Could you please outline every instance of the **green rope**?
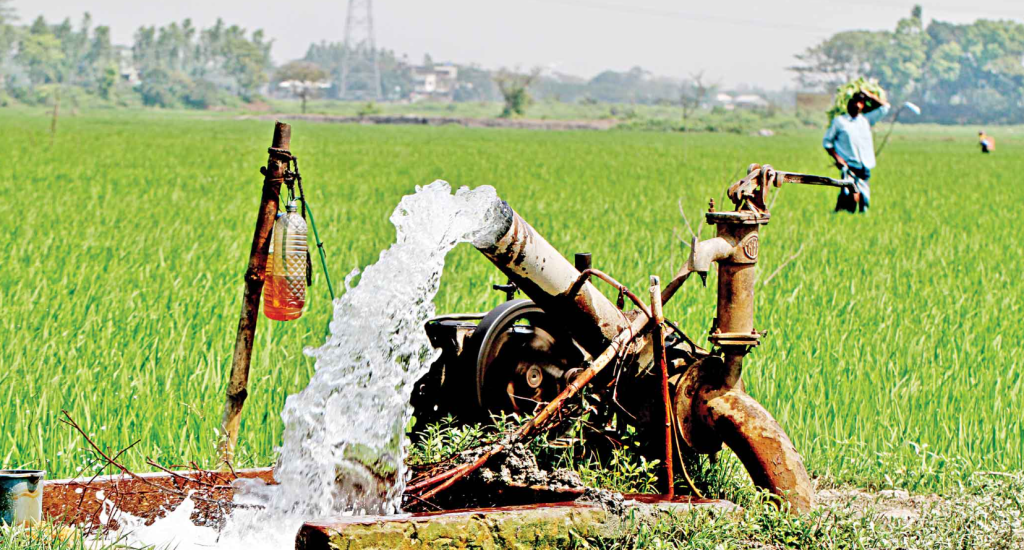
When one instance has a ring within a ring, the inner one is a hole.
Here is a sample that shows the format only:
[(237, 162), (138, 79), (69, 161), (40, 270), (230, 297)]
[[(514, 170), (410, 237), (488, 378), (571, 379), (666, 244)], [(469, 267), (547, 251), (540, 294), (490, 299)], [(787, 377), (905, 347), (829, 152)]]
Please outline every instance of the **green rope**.
[(332, 304), (335, 298), (333, 287), (326, 263), (326, 258), (322, 242), (319, 237), (312, 210), (308, 202), (303, 195), (302, 198), (306, 210), (309, 216), (309, 221), (312, 228), (322, 266), (324, 273)]

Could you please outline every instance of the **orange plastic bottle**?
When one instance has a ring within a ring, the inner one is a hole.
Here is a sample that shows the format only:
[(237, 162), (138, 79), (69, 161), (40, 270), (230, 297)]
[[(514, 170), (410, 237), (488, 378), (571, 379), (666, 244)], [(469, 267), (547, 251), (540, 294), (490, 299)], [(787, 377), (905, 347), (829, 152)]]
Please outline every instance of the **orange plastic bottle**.
[(278, 214), (273, 229), (270, 252), (267, 263), (264, 290), (264, 313), (269, 319), (281, 321), (293, 320), (300, 317), (305, 303), (307, 258), (307, 227), (305, 221), (298, 213), (295, 201), (289, 201), (286, 206), (286, 214)]

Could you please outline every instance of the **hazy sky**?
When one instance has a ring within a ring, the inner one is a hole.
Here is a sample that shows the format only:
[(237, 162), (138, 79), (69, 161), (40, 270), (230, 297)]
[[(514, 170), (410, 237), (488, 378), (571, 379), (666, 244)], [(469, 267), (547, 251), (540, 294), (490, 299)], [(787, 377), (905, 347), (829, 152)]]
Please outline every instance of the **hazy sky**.
[[(488, 0), (375, 0), (374, 13), (377, 45), (419, 61), (426, 52), (437, 61), (475, 62), (489, 68), (538, 65), (588, 77), (606, 68), (622, 70), (638, 65), (662, 75), (680, 77), (699, 70), (728, 87), (743, 82), (778, 89), (793, 80), (785, 68), (794, 62), (793, 55), (837, 31), (856, 29), (889, 29), (917, 3), (923, 4), (925, 18), (967, 23), (978, 18), (1024, 20), (1024, 0), (867, 0), (848, 2), (829, 0)], [(262, 28), (275, 41), (273, 53), (276, 62), (302, 57), (310, 41), (342, 41), (348, 0), (181, 0), (142, 2), (135, 0), (13, 0), (22, 19), (29, 21), (40, 13), (53, 23), (70, 16), (77, 23), (84, 11), (90, 11), (96, 24), (110, 24), (115, 43), (130, 44), (136, 27), (190, 18), (199, 26), (210, 26), (218, 16), (249, 29)]]

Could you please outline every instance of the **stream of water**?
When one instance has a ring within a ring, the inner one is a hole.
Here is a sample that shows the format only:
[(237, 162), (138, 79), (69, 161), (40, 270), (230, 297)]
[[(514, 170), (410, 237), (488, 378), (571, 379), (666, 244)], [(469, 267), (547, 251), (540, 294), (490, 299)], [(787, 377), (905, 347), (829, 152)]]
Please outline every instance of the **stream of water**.
[(295, 534), (304, 521), (331, 516), (399, 512), (407, 475), (404, 459), (407, 445), (404, 429), (412, 415), (409, 399), (415, 382), (424, 375), (440, 352), (431, 347), (423, 326), (435, 313), (433, 300), (438, 290), (447, 252), (464, 241), (483, 246), (494, 243), (504, 225), (501, 201), (492, 187), (462, 188), (453, 194), (447, 182), (437, 181), (402, 199), (390, 219), (396, 230), (396, 241), (360, 274), (357, 286), (350, 286), (357, 275), (355, 271), (346, 278), (346, 293), (335, 301), (329, 337), (321, 347), (305, 349), (316, 361), (316, 369), (306, 389), (289, 397), (281, 414), (286, 429), (274, 475), (279, 485), (266, 485), (256, 480), (239, 480), (235, 503), (258, 506), (234, 510), (222, 530), (193, 526), (188, 518), (195, 506), (188, 500), (152, 526), (128, 517), (120, 535), (129, 543), (186, 549), (215, 546), (243, 550), (293, 548)]

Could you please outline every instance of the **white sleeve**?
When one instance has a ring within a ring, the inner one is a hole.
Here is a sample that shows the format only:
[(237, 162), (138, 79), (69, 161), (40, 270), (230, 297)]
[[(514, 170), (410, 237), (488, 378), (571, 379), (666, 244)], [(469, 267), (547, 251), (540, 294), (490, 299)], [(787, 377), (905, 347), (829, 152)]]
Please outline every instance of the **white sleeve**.
[(891, 109), (890, 105), (884, 105), (879, 108), (869, 112), (864, 115), (870, 124), (873, 125), (884, 118), (890, 111)]
[(837, 117), (832, 120), (830, 126), (824, 136), (822, 143), (823, 147), (827, 149), (835, 149), (834, 143), (838, 132)]

